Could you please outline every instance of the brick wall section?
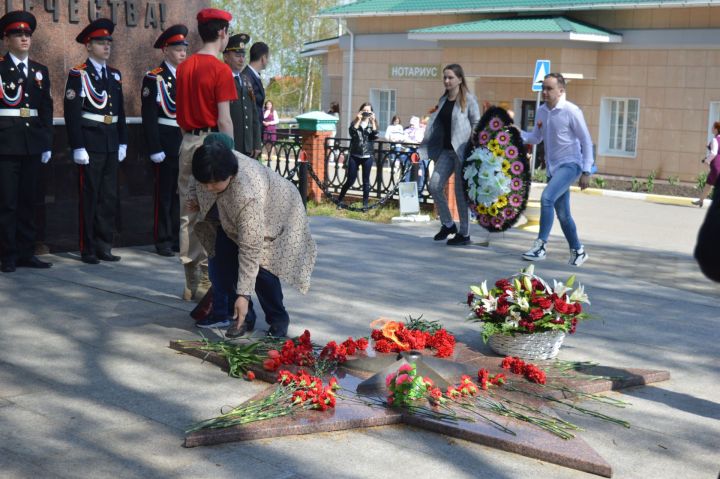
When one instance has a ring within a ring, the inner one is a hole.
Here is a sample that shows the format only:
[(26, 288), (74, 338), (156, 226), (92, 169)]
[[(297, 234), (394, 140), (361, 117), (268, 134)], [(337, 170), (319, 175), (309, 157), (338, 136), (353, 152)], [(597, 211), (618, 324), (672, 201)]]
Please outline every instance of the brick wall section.
[[(306, 155), (306, 160), (312, 168), (320, 180), (324, 180), (325, 175), (324, 147), (326, 138), (333, 136), (333, 132), (329, 131), (316, 131), (300, 130), (302, 137), (302, 148)], [(312, 178), (308, 178), (308, 199), (317, 203), (323, 199), (323, 191)]]

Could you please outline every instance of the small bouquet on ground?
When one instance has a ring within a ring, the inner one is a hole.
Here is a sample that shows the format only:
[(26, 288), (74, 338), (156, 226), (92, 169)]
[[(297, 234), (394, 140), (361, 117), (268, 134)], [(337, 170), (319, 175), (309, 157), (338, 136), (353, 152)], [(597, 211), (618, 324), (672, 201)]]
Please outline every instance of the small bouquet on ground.
[(389, 374), (386, 378), (386, 385), (389, 391), (387, 401), (388, 405), (397, 407), (412, 406), (413, 402), (426, 397), (429, 390), (433, 385), (432, 381), (417, 374), (416, 364), (403, 364), (396, 373)]
[(514, 335), (518, 333), (525, 334), (552, 331), (558, 331), (574, 334), (578, 321), (588, 318), (587, 314), (583, 312), (582, 303), (591, 304), (582, 285), (572, 288), (575, 280), (574, 274), (564, 283), (553, 280), (552, 287), (540, 277), (534, 274), (534, 265), (530, 266), (510, 278), (497, 280), (494, 288), (488, 288), (486, 280), (479, 286), (471, 286), (467, 299), (467, 304), (470, 310), (467, 321), (482, 322), (482, 335), (485, 342), (494, 334)]
[(380, 318), (371, 323), (372, 332), (371, 337), (374, 341), (374, 350), (382, 353), (399, 352), (413, 350), (423, 351), (425, 349), (435, 349), (435, 356), (442, 358), (452, 356), (456, 342), (455, 337), (446, 330), (437, 322), (410, 318), (405, 324)]

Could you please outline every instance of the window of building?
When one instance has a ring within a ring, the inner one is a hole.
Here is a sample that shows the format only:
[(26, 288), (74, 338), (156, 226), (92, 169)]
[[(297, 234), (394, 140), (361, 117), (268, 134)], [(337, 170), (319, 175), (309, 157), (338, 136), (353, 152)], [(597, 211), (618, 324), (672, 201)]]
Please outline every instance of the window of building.
[(369, 97), (377, 119), (378, 124), (378, 128), (382, 135), (387, 127), (390, 123), (392, 118), (396, 113), (396, 90), (371, 89)]
[(627, 157), (636, 157), (638, 132), (639, 108), (639, 99), (633, 98), (603, 98), (601, 101), (599, 151), (600, 155)]
[(720, 121), (720, 101), (714, 101), (710, 102), (709, 109), (709, 116), (707, 132), (708, 138), (709, 143), (712, 137), (713, 137), (712, 126), (716, 121)]

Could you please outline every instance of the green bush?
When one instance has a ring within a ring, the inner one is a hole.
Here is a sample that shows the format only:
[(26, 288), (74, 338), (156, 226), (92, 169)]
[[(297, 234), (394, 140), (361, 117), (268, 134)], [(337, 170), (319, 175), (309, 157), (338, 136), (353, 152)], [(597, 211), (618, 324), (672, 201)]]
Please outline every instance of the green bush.
[(667, 179), (668, 183), (672, 186), (678, 186), (680, 182), (679, 177), (677, 176), (672, 176)]
[(534, 172), (532, 177), (532, 181), (534, 182), (543, 183), (547, 183), (547, 175), (546, 170), (541, 168), (537, 168)]
[(652, 193), (654, 189), (655, 180), (656, 176), (656, 171), (652, 170), (648, 176), (647, 181), (645, 186), (648, 193)]
[(640, 188), (641, 184), (639, 180), (637, 178), (633, 177), (631, 181), (632, 181), (631, 187), (631, 191), (636, 192), (638, 192)]
[(600, 189), (604, 189), (607, 184), (606, 180), (602, 177), (598, 176), (595, 177), (594, 178), (594, 183), (596, 187)]
[(700, 173), (699, 173), (696, 179), (696, 187), (698, 190), (702, 191), (705, 186), (707, 183), (708, 171), (704, 171)]

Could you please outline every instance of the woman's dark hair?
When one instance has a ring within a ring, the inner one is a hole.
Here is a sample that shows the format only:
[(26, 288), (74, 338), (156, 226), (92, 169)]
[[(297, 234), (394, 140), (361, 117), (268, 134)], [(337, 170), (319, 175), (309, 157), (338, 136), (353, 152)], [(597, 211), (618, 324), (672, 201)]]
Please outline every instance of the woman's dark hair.
[(360, 107), (358, 110), (358, 112), (362, 111), (366, 106), (370, 106), (371, 111), (375, 112), (370, 102), (364, 102)]
[(214, 19), (204, 23), (198, 25), (198, 32), (201, 38), (204, 43), (208, 43), (216, 41), (219, 37), (219, 31), (225, 29), (229, 28), (229, 22), (225, 20), (218, 19)]
[(327, 112), (331, 114), (334, 113), (338, 113), (340, 112), (340, 108), (338, 103), (336, 102), (331, 102), (329, 111)]
[(402, 123), (399, 115), (395, 115), (392, 117), (391, 124), (395, 124), (396, 119), (398, 123)]
[(715, 123), (714, 121), (712, 128), (720, 132), (720, 121), (716, 121)]
[(468, 89), (463, 69), (461, 65), (457, 64), (449, 64), (443, 68), (443, 72), (447, 70), (451, 70), (461, 81), (459, 88), (458, 98), (462, 113), (466, 108), (466, 97)]
[(268, 100), (270, 99), (266, 100), (264, 104), (264, 107), (266, 110), (269, 102), (273, 107), (274, 109), (274, 105), (272, 101), (273, 100)]
[(220, 142), (211, 142), (201, 146), (195, 151), (192, 161), (192, 174), (198, 182), (205, 184), (223, 181), (238, 173), (238, 162), (233, 152), (224, 144)]

